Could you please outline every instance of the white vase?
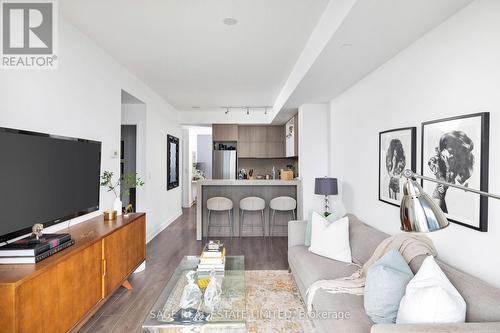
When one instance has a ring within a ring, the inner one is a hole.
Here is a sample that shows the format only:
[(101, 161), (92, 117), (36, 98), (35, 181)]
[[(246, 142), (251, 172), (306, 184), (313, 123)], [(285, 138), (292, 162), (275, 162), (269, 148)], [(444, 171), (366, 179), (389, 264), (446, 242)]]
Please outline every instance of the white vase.
[(113, 205), (113, 210), (117, 211), (117, 216), (122, 215), (122, 202), (118, 197), (116, 198), (115, 199)]

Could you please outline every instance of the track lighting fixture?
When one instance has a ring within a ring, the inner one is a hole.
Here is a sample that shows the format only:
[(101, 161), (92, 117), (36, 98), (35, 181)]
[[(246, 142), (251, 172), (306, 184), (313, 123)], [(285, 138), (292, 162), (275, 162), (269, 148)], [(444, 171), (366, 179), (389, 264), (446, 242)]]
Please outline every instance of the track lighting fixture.
[(230, 110), (233, 111), (236, 109), (236, 110), (240, 110), (244, 112), (246, 112), (247, 115), (250, 115), (250, 109), (257, 110), (263, 110), (265, 115), (269, 114), (268, 113), (268, 109), (272, 107), (270, 106), (221, 106), (221, 108), (225, 110), (224, 113), (227, 114), (228, 114)]

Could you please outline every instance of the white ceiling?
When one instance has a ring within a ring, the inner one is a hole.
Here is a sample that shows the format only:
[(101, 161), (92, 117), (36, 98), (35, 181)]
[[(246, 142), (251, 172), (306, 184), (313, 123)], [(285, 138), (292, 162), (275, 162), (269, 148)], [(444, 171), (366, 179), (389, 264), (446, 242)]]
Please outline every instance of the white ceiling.
[[(197, 119), (206, 115), (213, 122), (223, 122), (228, 117), (220, 107), (225, 105), (242, 106), (275, 106), (274, 112), (267, 117), (261, 117), (263, 121), (286, 122), (299, 105), (306, 103), (321, 103), (330, 101), (468, 4), (473, 0), (148, 0), (61, 0), (60, 5), (62, 15), (178, 109), (189, 119)], [(238, 24), (231, 26), (224, 25), (221, 20), (231, 16), (238, 20)], [(349, 8), (341, 18), (339, 25), (332, 29), (330, 23), (339, 19), (340, 11)], [(313, 59), (306, 65), (299, 58), (302, 53), (301, 59)], [(325, 40), (319, 49), (317, 40)]]
[(284, 107), (285, 109), (292, 110), (304, 103), (321, 103), (328, 102), (384, 63), (432, 29), (472, 1), (467, 0), (358, 0), (307, 73), (290, 96)]
[[(178, 109), (191, 110), (191, 106), (199, 106), (203, 109), (218, 108), (223, 105), (272, 105), (329, 0), (125, 0), (61, 0), (60, 5), (62, 16), (83, 32)], [(224, 25), (221, 20), (231, 16), (238, 20), (238, 24), (233, 26)]]

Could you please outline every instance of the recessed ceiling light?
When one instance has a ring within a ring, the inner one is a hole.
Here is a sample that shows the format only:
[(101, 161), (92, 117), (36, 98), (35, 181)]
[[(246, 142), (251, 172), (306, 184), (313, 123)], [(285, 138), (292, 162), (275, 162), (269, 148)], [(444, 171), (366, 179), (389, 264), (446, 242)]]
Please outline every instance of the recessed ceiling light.
[(192, 109), (200, 109), (200, 106), (192, 106)]
[(229, 17), (225, 18), (222, 21), (225, 25), (232, 26), (237, 24), (238, 22), (235, 18)]

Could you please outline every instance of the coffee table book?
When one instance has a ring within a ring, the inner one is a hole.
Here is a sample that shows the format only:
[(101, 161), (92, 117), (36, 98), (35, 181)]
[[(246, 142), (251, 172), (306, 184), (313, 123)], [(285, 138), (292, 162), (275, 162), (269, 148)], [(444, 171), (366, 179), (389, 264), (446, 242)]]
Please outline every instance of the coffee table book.
[(70, 240), (56, 246), (46, 251), (35, 256), (20, 256), (4, 257), (0, 257), (0, 264), (34, 264), (39, 262), (75, 244), (75, 240), (71, 239)]
[(45, 252), (60, 245), (61, 244), (71, 240), (71, 235), (67, 233), (62, 234), (44, 234), (41, 239), (38, 240), (32, 236), (26, 237), (0, 247), (0, 257), (27, 256), (36, 256)]

